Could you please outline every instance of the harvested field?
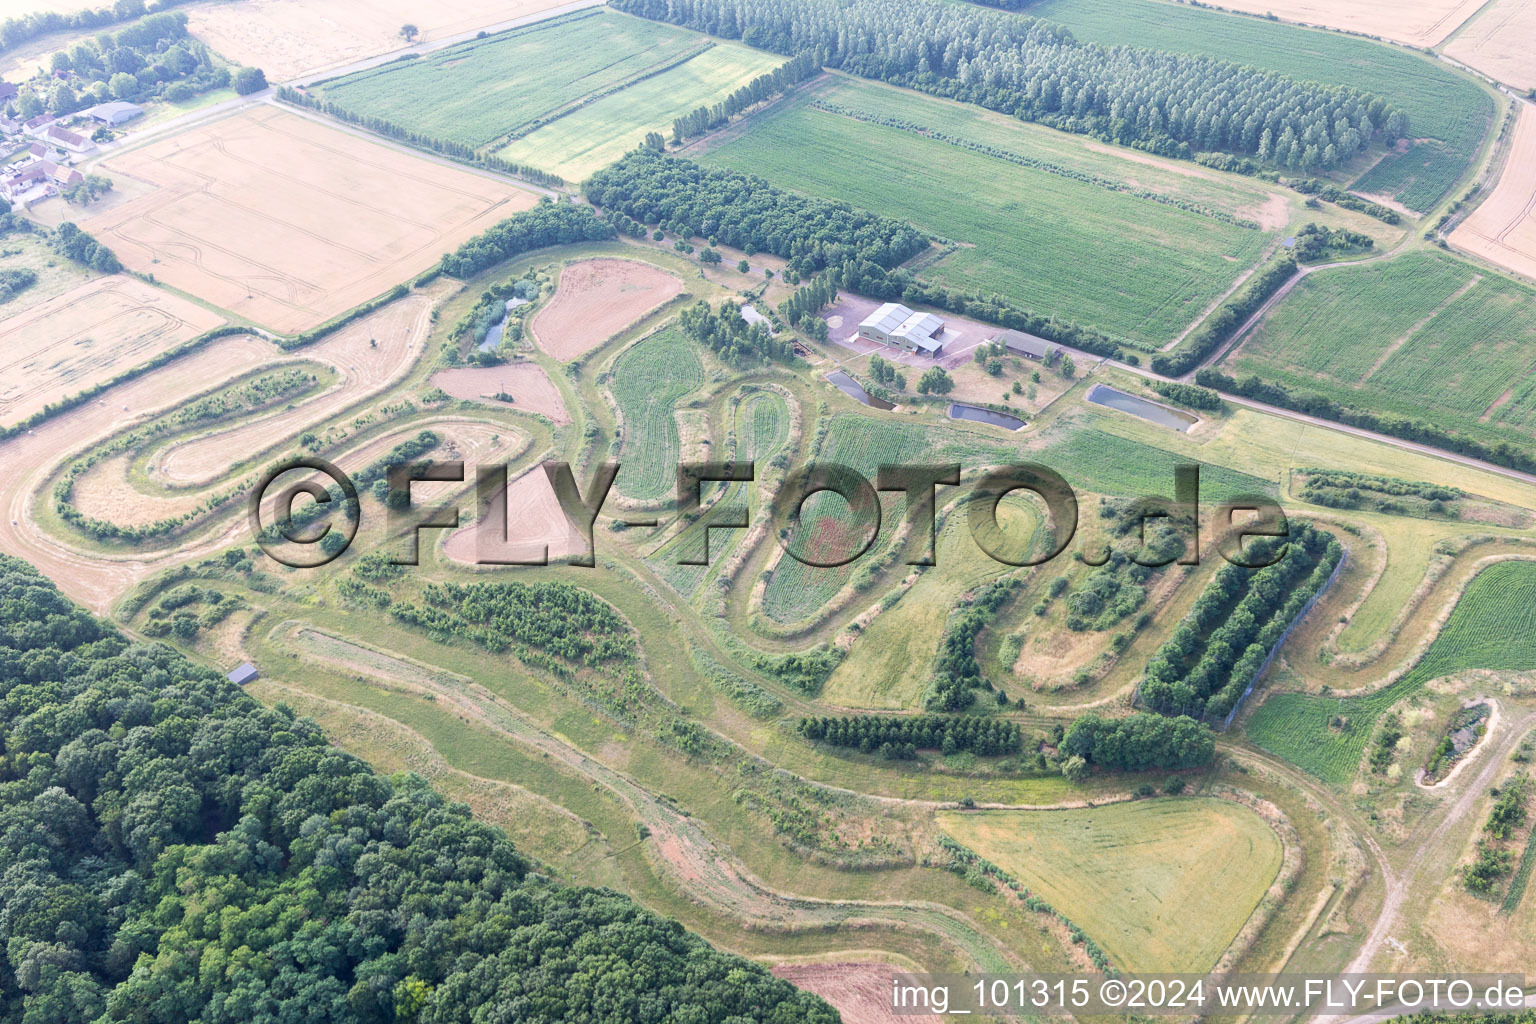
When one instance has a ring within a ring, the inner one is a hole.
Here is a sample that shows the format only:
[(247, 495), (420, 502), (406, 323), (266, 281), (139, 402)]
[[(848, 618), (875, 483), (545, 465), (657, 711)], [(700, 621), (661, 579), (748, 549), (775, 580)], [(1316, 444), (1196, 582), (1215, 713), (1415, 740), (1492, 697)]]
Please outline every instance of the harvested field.
[[(1469, 252), (1531, 278), (1536, 278), (1536, 107), (1522, 102), (1509, 154), (1494, 190), (1449, 237), (1450, 242)], [(1536, 33), (1536, 8), (1532, 8), (1531, 32)]]
[(504, 392), (513, 399), (509, 406), (518, 411), (544, 415), (557, 425), (572, 423), (560, 393), (541, 367), (531, 363), (513, 363), (505, 365), (480, 368), (463, 368), (441, 371), (431, 377), (431, 383), (454, 398), (485, 401), (499, 405), (505, 404), (495, 396)]
[[(479, 530), (486, 530), (485, 556), (504, 561), (530, 561), (546, 556), (553, 561), (586, 550), (585, 540), (561, 509), (543, 468), (535, 466), (509, 483), (503, 504), (492, 504), (485, 523), (466, 524), (471, 527), (448, 534), (442, 553), (451, 560), (464, 564), (475, 564), (482, 555), (476, 540)], [(496, 516), (504, 516), (508, 525), (508, 544), (493, 544)]]
[(1221, 0), (1216, 6), (1258, 15), (1272, 13), (1281, 19), (1379, 37), (1413, 46), (1428, 47), (1437, 44), (1478, 11), (1487, 0), (1374, 0)]
[(896, 1014), (891, 1007), (891, 977), (900, 971), (888, 965), (879, 963), (813, 963), (779, 965), (772, 968), (773, 974), (828, 1001), (838, 1010), (845, 1024), (900, 1024), (906, 1022), (936, 1021), (944, 1018), (936, 1014)]
[(420, 29), (422, 42), (437, 40), (535, 14), (559, 5), (560, 0), (456, 0), (452, 3), (424, 4), (403, 0), (240, 0), (188, 8), (190, 33), (224, 56), (239, 63), (263, 67), (270, 82), (282, 82), (302, 74), (390, 52), (405, 45), (397, 31), (401, 23), (412, 22)]
[(644, 263), (628, 260), (599, 258), (573, 264), (562, 269), (556, 293), (547, 306), (536, 314), (531, 325), (538, 347), (553, 357), (566, 362), (584, 355), (685, 290), (676, 276)]
[(1282, 843), (1266, 821), (1250, 808), (1215, 798), (1145, 800), (1072, 810), (940, 813), (940, 826), (966, 846), (1011, 874), (1099, 943), (1118, 965), (1132, 971), (1204, 971), (1211, 968), (1242, 928), (1277, 875), (1282, 861)]
[(1445, 54), (1521, 90), (1536, 87), (1536, 54), (1529, 43), (1536, 37), (1536, 8), (1526, 0), (1495, 0), (1443, 49)]
[(0, 425), (8, 425), (42, 410), (45, 406), (109, 379), (225, 322), (219, 315), (162, 290), (121, 275), (91, 280), (65, 293), (0, 321)]
[(126, 183), (131, 198), (85, 220), (81, 226), (111, 248), (128, 265), (278, 332), (309, 329), (376, 296), (434, 264), (441, 254), (514, 212), (532, 207), (537, 197), (506, 184), (402, 153), (287, 111), (266, 107), (239, 113), (104, 160), (98, 169)]
[[(180, 546), (173, 551), (116, 557), (79, 553), (44, 533), (31, 517), (32, 501), (50, 501), (51, 495), (33, 495), (47, 474), (66, 456), (90, 448), (92, 444), (151, 414), (174, 407), (246, 372), (251, 366), (269, 364), (279, 352), (271, 343), (245, 334), (217, 339), (207, 346), (145, 376), (113, 388), (101, 398), (68, 411), (19, 436), (0, 443), (0, 461), (7, 469), (0, 481), (0, 549), (26, 559), (55, 581), (65, 593), (99, 614), (126, 589), (164, 565), (229, 545), (234, 533), (192, 546)], [(242, 521), (232, 531), (248, 530)]]
[(438, 299), (455, 287), (451, 281), (440, 281), (384, 307), (303, 350), (303, 358), (334, 366), (342, 377), (335, 387), (312, 399), (193, 438), (171, 442), (159, 455), (155, 473), (168, 484), (181, 486), (206, 483), (224, 473), (230, 467), (275, 442), (297, 435), (304, 427), (328, 425), (335, 416), (356, 403), (381, 392), (402, 378), (420, 355), (431, 329), (430, 314)]

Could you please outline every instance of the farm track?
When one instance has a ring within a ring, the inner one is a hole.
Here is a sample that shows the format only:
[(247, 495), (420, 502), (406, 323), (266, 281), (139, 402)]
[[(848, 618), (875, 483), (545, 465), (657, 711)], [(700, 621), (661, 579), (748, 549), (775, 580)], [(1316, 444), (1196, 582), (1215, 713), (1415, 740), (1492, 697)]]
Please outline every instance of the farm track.
[[(847, 926), (876, 922), (897, 927), (921, 927), (942, 939), (981, 971), (1018, 970), (1019, 962), (958, 912), (938, 904), (830, 900), (786, 895), (767, 886), (753, 875), (694, 818), (652, 794), (625, 774), (545, 730), (512, 703), (470, 680), (438, 671), (432, 684), (391, 683), (432, 693), (439, 706), (448, 706), (517, 743), (550, 758), (618, 798), (637, 821), (650, 829), (649, 847), (688, 898), (710, 905), (727, 918), (750, 918), (758, 928), (795, 930)], [(305, 654), (310, 660), (330, 661), (320, 656)], [(344, 665), (352, 673), (360, 670), (357, 666)]]

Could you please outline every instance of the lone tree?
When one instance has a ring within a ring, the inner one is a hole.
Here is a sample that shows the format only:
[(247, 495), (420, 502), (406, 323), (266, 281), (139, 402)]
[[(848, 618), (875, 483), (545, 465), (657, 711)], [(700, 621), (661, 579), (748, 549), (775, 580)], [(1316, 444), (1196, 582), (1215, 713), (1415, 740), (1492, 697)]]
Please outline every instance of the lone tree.
[(398, 34), (408, 43), (414, 42), (419, 35), (419, 28), (413, 24), (405, 23), (400, 29)]
[(235, 73), (233, 81), (234, 88), (238, 95), (248, 95), (268, 88), (268, 83), (262, 69), (253, 67), (241, 67)]
[(920, 394), (937, 394), (941, 395), (949, 393), (954, 388), (954, 381), (942, 368), (935, 366), (925, 372), (918, 382), (917, 389)]

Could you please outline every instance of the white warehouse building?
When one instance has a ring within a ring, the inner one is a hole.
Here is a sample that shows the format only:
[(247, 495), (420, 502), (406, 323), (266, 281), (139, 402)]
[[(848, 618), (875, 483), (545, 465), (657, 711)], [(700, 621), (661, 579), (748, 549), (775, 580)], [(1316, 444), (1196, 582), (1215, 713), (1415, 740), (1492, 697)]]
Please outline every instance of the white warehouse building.
[(899, 303), (888, 302), (882, 305), (861, 323), (857, 334), (859, 338), (897, 347), (926, 356), (937, 356), (942, 352), (943, 343), (940, 339), (945, 329), (944, 322), (931, 313), (918, 313)]

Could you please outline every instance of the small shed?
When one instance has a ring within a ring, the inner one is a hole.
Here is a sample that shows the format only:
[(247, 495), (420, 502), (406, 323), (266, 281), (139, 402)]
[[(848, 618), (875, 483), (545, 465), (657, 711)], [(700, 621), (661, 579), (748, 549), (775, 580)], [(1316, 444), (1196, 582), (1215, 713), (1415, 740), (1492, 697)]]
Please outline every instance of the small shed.
[(993, 343), (1002, 343), (1010, 353), (1040, 361), (1048, 361), (1058, 350), (1058, 346), (1039, 337), (1014, 330), (1006, 330), (996, 334), (989, 340)]
[(259, 678), (259, 674), (254, 665), (249, 662), (245, 662), (228, 674), (227, 678), (232, 682), (238, 685), (244, 685)]

